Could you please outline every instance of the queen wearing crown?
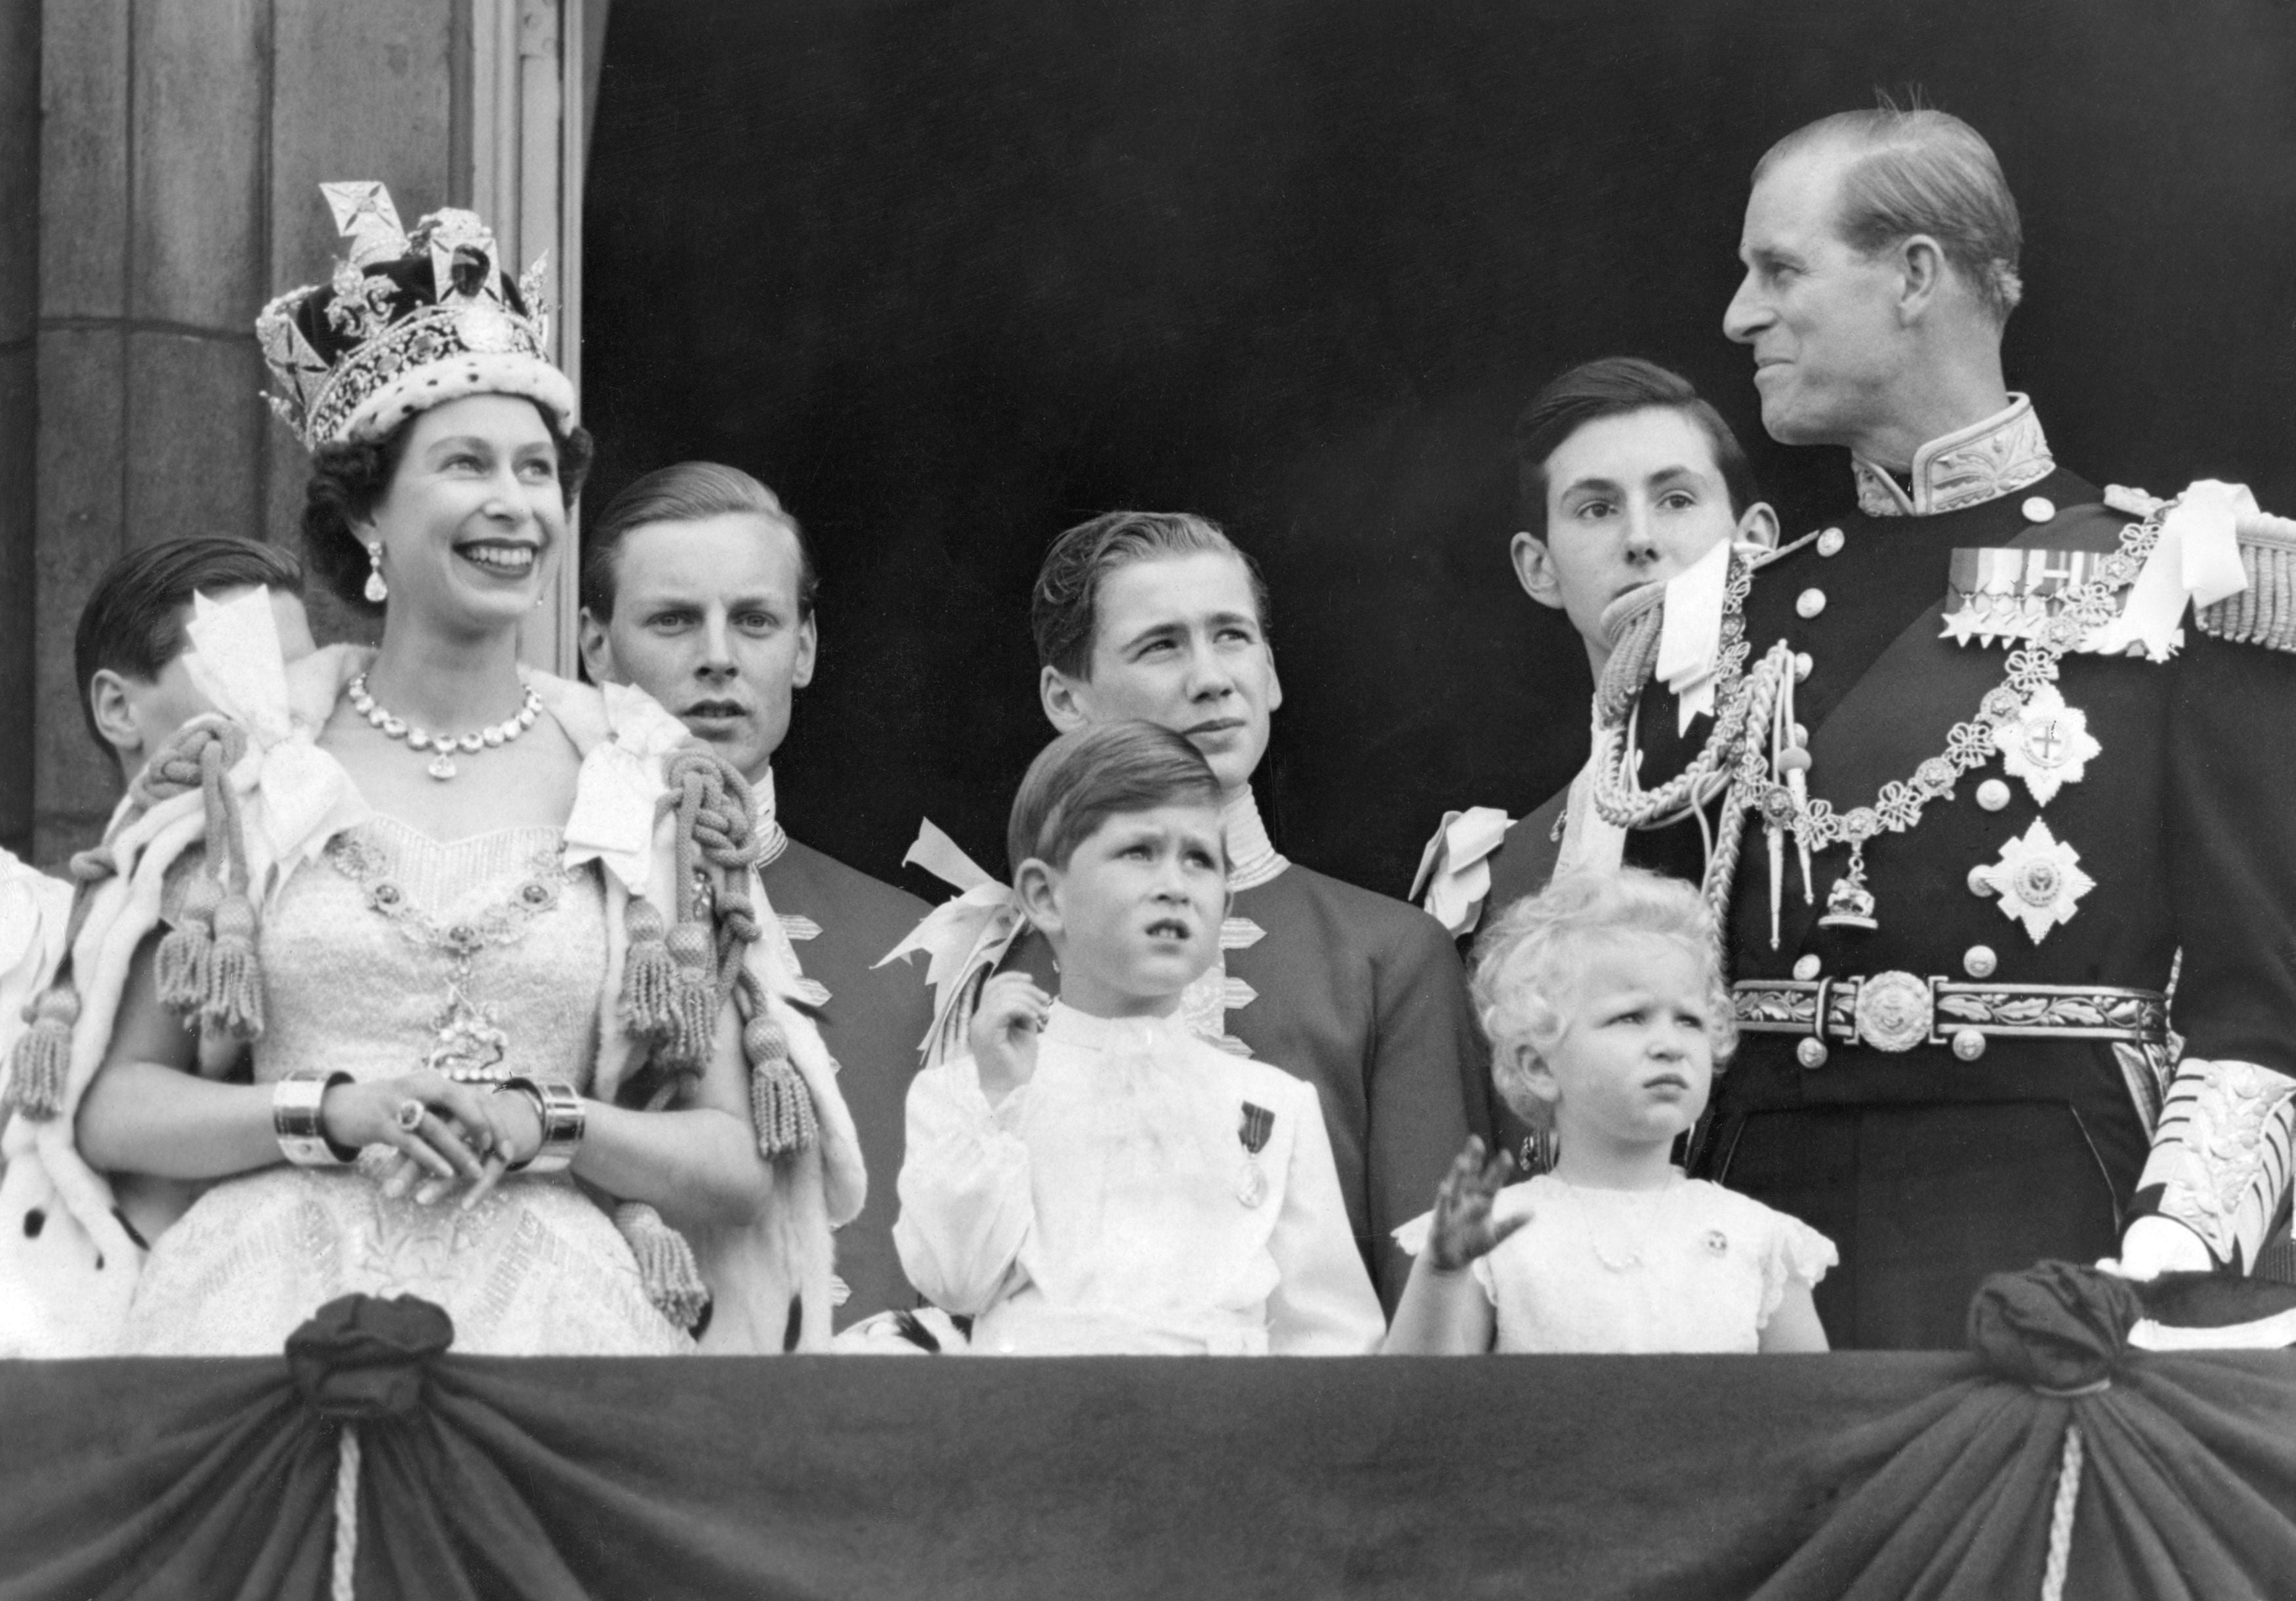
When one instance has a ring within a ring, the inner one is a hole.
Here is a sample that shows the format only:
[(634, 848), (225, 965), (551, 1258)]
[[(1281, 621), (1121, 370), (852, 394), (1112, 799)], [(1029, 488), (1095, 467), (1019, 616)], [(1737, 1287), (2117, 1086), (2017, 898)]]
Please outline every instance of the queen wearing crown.
[[(380, 184), (326, 185), (349, 251), (328, 284), (291, 291), (264, 309), (257, 331), (281, 390), (274, 403), (314, 456), (302, 526), (310, 567), (352, 607), (381, 619), (379, 650), (337, 646), (283, 665), (263, 604), (200, 605), (187, 662), (222, 714), (190, 724), (137, 780), (101, 849), (81, 858), (69, 955), (10, 1063), (6, 1098), (39, 1136), (0, 1191), (0, 1227), (16, 1242), (1, 1268), (0, 1353), (267, 1353), (322, 1303), (348, 1292), (419, 1294), (449, 1311), (462, 1351), (570, 1355), (776, 1351), (828, 1342), (831, 1226), (859, 1210), (864, 1176), (850, 1122), (758, 891), (743, 782), (638, 691), (578, 686), (520, 666), (518, 630), (542, 601), (591, 452), (568, 378), (547, 360), (537, 270), (513, 283), (476, 216), (445, 209), (405, 233)], [(113, 1204), (107, 1173), (180, 1179), (197, 1196), (177, 1218), (132, 1217)]]

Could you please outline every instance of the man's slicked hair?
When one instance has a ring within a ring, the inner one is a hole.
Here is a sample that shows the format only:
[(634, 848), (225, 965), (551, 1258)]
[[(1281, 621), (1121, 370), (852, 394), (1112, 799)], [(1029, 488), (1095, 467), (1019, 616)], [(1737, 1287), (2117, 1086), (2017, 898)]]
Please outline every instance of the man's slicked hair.
[(696, 522), (730, 515), (751, 514), (787, 529), (796, 542), (800, 566), (797, 601), (799, 621), (812, 618), (818, 586), (816, 570), (803, 530), (770, 489), (745, 471), (718, 463), (690, 460), (642, 476), (621, 490), (584, 534), (580, 583), (580, 603), (602, 622), (611, 620), (617, 595), (619, 547), (634, 529), (652, 524)]
[(1632, 357), (1610, 357), (1576, 365), (1547, 382), (1521, 415), (1514, 428), (1514, 448), (1518, 464), (1518, 515), (1521, 528), (1544, 540), (1546, 533), (1546, 463), (1576, 431), (1598, 420), (1652, 409), (1675, 410), (1686, 417), (1708, 437), (1734, 515), (1742, 514), (1759, 497), (1751, 467), (1736, 437), (1717, 409), (1701, 397), (1690, 381), (1652, 362)]
[(1216, 809), (1223, 799), (1219, 781), (1204, 758), (1183, 735), (1144, 720), (1124, 719), (1075, 729), (1054, 739), (1032, 761), (1017, 792), (1008, 821), (1008, 865), (1016, 874), (1021, 863), (1031, 858), (1064, 870), (1078, 847), (1111, 817), (1150, 810), (1168, 805), (1200, 803)]
[(197, 591), (215, 595), (233, 589), (263, 587), (302, 596), (305, 593), (304, 571), (293, 554), (282, 548), (236, 538), (195, 535), (139, 546), (113, 562), (100, 577), (79, 613), (74, 641), (74, 669), (83, 718), (91, 738), (108, 754), (117, 755), (95, 723), (89, 687), (95, 672), (108, 669), (141, 681), (153, 681), (184, 650), (184, 612)]
[(1088, 680), (1098, 622), (1097, 598), (1102, 583), (1112, 571), (1141, 561), (1210, 552), (1234, 556), (1248, 575), (1258, 621), (1264, 636), (1269, 627), (1267, 588), (1256, 563), (1210, 520), (1192, 513), (1120, 511), (1103, 513), (1062, 533), (1046, 551), (1032, 595), (1031, 625), (1040, 662), (1077, 681)]
[(1931, 234), (1997, 325), (2004, 325), (2023, 294), (2019, 271), (2022, 239), (2021, 217), (1994, 150), (1971, 125), (1948, 112), (1918, 105), (1900, 110), (1884, 95), (1875, 109), (1836, 113), (1797, 129), (1773, 145), (1754, 168), (1756, 184), (1777, 160), (1827, 144), (1845, 148), (1856, 157), (1841, 176), (1836, 226), (1840, 238), (1869, 258), (1915, 234)]

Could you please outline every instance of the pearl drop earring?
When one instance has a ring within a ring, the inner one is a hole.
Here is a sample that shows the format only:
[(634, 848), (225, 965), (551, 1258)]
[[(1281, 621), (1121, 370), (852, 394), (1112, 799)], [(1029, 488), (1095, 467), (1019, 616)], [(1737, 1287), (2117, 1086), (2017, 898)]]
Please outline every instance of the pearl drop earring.
[(388, 597), (389, 588), (381, 571), (381, 544), (377, 540), (367, 543), (371, 563), (371, 571), (363, 590), (365, 597), (370, 603), (381, 604)]

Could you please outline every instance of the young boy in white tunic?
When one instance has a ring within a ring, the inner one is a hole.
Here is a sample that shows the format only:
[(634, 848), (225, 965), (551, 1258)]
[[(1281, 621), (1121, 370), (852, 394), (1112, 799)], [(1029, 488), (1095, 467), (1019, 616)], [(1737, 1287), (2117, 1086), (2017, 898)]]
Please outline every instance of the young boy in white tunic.
[(1092, 726), (1058, 738), (1033, 761), (1014, 803), (1007, 839), (1016, 894), (1058, 956), (1060, 998), (1049, 998), (1023, 971), (1000, 974), (987, 986), (969, 1035), (972, 1055), (920, 1072), (910, 1089), (895, 1243), (910, 1281), (939, 1308), (977, 1317), (971, 1349), (995, 1354), (1365, 1354), (1380, 1342), (1384, 1321), (1349, 1225), (1315, 1088), (1276, 1066), (1232, 1055), (1194, 1036), (1177, 1015), (1183, 990), (1211, 965), (1228, 899), (1218, 779), (1185, 737), (1142, 721)]
[(1827, 1348), (1811, 1289), (1838, 1258), (1833, 1244), (1799, 1220), (1711, 1183), (1687, 1179), (1670, 1160), (1675, 1142), (1702, 1112), (1715, 1072), (1735, 1042), (1728, 992), (1720, 974), (1712, 916), (1692, 885), (1634, 868), (1567, 875), (1511, 907), (1480, 940), (1472, 983), (1479, 1013), (1491, 1041), (1497, 1087), (1521, 1116), (1551, 1126), (1560, 1150), (1553, 1171), (1509, 1186), (1510, 1154), (1487, 1161), (1472, 1138), (1439, 1188), (1434, 1211), (1396, 1230), (1414, 1265), (1385, 1350), (1401, 1353), (1822, 1351)]

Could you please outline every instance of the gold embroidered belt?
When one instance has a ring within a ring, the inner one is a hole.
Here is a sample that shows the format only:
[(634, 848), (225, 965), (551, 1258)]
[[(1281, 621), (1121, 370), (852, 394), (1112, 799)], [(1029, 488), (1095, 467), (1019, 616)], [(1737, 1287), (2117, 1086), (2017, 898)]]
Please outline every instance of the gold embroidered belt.
[(1740, 981), (1733, 986), (1734, 1015), (1741, 1031), (1803, 1035), (1798, 1055), (1806, 1068), (1823, 1065), (1827, 1039), (1893, 1054), (1922, 1046), (1949, 1046), (1960, 1060), (1974, 1061), (1984, 1053), (1988, 1036), (2101, 1039), (2160, 1046), (2166, 1041), (2168, 999), (2161, 991), (2138, 989), (1961, 981), (1891, 971), (1863, 977)]

